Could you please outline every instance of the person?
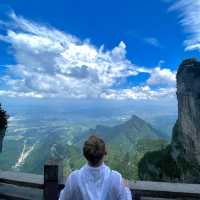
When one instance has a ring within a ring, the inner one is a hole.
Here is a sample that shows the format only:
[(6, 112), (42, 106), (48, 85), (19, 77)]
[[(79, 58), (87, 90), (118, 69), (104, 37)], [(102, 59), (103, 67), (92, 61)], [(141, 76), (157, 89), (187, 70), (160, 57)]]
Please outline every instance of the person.
[(64, 188), (61, 192), (59, 200), (132, 200), (131, 193), (127, 185), (119, 172), (112, 170), (104, 163), (104, 159), (107, 154), (106, 146), (103, 140), (92, 134), (84, 144), (83, 150), (83, 154), (86, 159), (89, 162), (83, 166), (80, 170), (73, 171), (68, 177)]

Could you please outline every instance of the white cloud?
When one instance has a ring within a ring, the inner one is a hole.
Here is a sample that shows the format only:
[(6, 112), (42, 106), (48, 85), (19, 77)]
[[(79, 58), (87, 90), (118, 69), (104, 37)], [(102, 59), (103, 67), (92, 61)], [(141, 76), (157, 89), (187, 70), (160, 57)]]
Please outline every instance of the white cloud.
[(176, 72), (173, 72), (169, 69), (165, 68), (161, 69), (160, 67), (157, 67), (152, 70), (150, 78), (147, 80), (147, 84), (152, 85), (164, 85), (175, 86), (176, 82)]
[(170, 11), (178, 11), (180, 12), (179, 19), (180, 24), (183, 26), (184, 30), (187, 34), (187, 37), (185, 41), (184, 40), (185, 49), (186, 51), (195, 50), (200, 50), (200, 0), (178, 0), (170, 7)]
[(129, 99), (138, 100), (136, 99), (146, 100), (155, 99), (159, 99), (163, 97), (174, 98), (175, 96), (176, 88), (172, 87), (166, 88), (160, 88), (157, 90), (152, 90), (149, 86), (145, 85), (146, 86), (138, 86), (127, 89), (117, 90), (109, 90), (105, 93), (102, 93), (102, 97), (106, 99), (118, 99), (120, 100)]
[(15, 91), (10, 91), (0, 90), (0, 96), (15, 97), (29, 97), (38, 98), (42, 98), (43, 96), (34, 92), (27, 92), (29, 93), (25, 92), (27, 93), (21, 92), (20, 93)]
[[(126, 78), (130, 76), (136, 76), (140, 73), (144, 72), (152, 74), (156, 69), (152, 69), (137, 66), (126, 58), (126, 44), (122, 41), (110, 51), (104, 49), (103, 45), (99, 48), (95, 47), (87, 40), (83, 41), (72, 35), (60, 31), (52, 27), (49, 27), (29, 21), (12, 13), (11, 16), (12, 21), (6, 24), (7, 31), (7, 35), (0, 35), (0, 40), (9, 43), (12, 48), (15, 57), (16, 65), (7, 65), (7, 74), (1, 78), (6, 86), (7, 90), (0, 90), (0, 96), (35, 97), (41, 98), (46, 97), (84, 98), (109, 98), (122, 99), (127, 98), (138, 99), (151, 98), (163, 96), (163, 91), (159, 89), (153, 92), (149, 86), (136, 86), (132, 88), (125, 88), (120, 90), (112, 89), (116, 82), (120, 78)], [(163, 76), (161, 72), (157, 76)], [(150, 85), (153, 81), (153, 77), (151, 81), (149, 81)], [(148, 92), (144, 89), (148, 87)]]
[(144, 39), (145, 42), (155, 47), (157, 47), (161, 48), (162, 46), (157, 38), (152, 37), (148, 37)]

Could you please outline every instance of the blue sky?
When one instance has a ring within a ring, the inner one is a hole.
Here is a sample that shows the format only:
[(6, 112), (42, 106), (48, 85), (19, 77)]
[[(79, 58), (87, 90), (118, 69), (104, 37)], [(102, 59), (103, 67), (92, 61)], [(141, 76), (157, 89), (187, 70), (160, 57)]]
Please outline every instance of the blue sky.
[(53, 1), (28, 0), (3, 0), (0, 4), (0, 55), (0, 96), (18, 98), (22, 97), (41, 98), (51, 97), (70, 98), (136, 99), (148, 99), (175, 98), (175, 76), (177, 68), (182, 59), (199, 56), (200, 42), (200, 0), (128, 0), (121, 1), (113, 0), (103, 0), (99, 1), (89, 0), (61, 0)]

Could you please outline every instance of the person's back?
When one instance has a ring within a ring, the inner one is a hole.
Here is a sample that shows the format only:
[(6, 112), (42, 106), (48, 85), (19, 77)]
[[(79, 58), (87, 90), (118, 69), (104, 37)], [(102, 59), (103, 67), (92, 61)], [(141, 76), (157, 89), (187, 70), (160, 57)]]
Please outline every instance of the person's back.
[(103, 163), (103, 159), (106, 154), (105, 142), (99, 138), (92, 136), (85, 142), (83, 150), (84, 155), (88, 161), (88, 164), (84, 165), (80, 170), (77, 170), (71, 173), (67, 180), (65, 187), (60, 196), (60, 200), (118, 200), (128, 200), (132, 199), (130, 191), (124, 184), (122, 177), (118, 172), (112, 170), (107, 166)]

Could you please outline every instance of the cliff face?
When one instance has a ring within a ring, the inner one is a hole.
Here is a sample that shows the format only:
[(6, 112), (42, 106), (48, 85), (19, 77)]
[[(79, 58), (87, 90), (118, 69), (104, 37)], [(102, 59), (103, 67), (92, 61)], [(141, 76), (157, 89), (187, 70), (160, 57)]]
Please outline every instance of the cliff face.
[(3, 141), (5, 134), (5, 129), (1, 129), (0, 132), (0, 154), (2, 151), (3, 145)]
[(7, 126), (7, 119), (8, 117), (5, 111), (1, 108), (1, 103), (0, 106), (0, 154), (2, 151), (3, 141), (5, 134)]
[(193, 183), (200, 183), (200, 62), (194, 59), (192, 59), (183, 61), (178, 70), (177, 75), (177, 88), (178, 110), (178, 118), (173, 130), (172, 139), (171, 143), (164, 151), (147, 153), (141, 161), (139, 165), (139, 174), (141, 179), (149, 180), (176, 181), (186, 182)]
[(177, 160), (178, 156), (184, 156), (185, 159), (190, 162), (194, 162), (200, 166), (200, 62), (193, 60), (185, 60), (180, 66), (177, 75), (177, 87), (178, 109), (178, 119), (174, 129), (172, 140), (172, 154), (174, 159)]

